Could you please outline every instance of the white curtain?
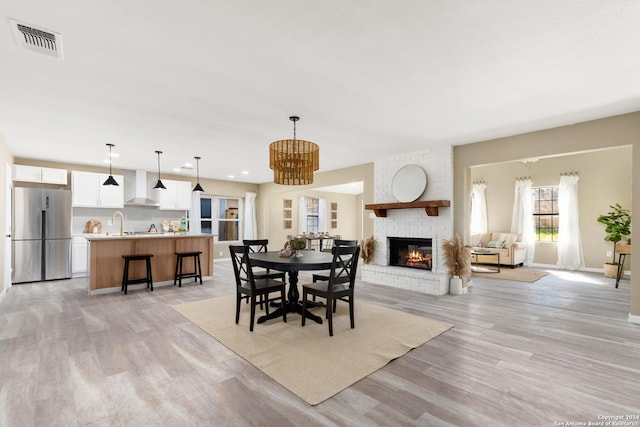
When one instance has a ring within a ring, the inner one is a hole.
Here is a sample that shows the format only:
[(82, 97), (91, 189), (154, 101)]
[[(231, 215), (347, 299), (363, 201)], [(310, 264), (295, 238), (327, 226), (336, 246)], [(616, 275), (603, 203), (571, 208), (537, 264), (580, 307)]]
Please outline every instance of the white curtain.
[(579, 177), (576, 175), (561, 175), (560, 180), (558, 198), (559, 226), (557, 247), (558, 253), (557, 268), (569, 270), (581, 270), (585, 268), (583, 253), (581, 245), (581, 238), (579, 222), (578, 203), (578, 183)]
[(529, 267), (533, 262), (535, 247), (535, 228), (533, 218), (533, 211), (531, 191), (532, 183), (531, 178), (520, 178), (516, 180), (512, 218), (511, 233), (522, 235), (522, 241), (526, 247), (526, 255), (523, 264)]
[(256, 213), (255, 200), (257, 195), (256, 192), (251, 191), (247, 191), (245, 195), (244, 212), (244, 239), (252, 240), (257, 239), (257, 224)]
[(324, 232), (328, 230), (327, 223), (327, 218), (326, 199), (322, 198), (318, 198), (318, 219), (319, 223), (318, 228), (318, 232)]
[(307, 209), (306, 196), (300, 196), (299, 200), (298, 219), (298, 235), (300, 235), (307, 232)]
[(472, 235), (482, 233), (486, 233), (488, 228), (487, 221), (487, 213), (486, 192), (485, 192), (487, 185), (483, 182), (477, 182), (473, 184), (471, 198), (471, 218), (470, 231)]
[(201, 192), (195, 190), (192, 194), (192, 208), (189, 214), (189, 231), (194, 234), (201, 234), (201, 215), (200, 196)]

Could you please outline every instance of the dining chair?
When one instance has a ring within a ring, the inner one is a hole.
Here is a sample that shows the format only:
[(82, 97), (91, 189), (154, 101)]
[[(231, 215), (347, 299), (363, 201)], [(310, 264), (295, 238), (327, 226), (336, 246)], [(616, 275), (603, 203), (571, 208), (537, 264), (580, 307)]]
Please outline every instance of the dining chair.
[[(244, 245), (249, 247), (249, 252), (251, 253), (268, 252), (268, 239), (256, 239), (252, 240), (248, 239), (244, 239), (243, 242)], [(270, 269), (265, 269), (259, 268), (253, 271), (254, 278), (266, 278), (279, 279), (286, 282), (285, 272), (275, 271), (271, 272)], [(264, 308), (263, 307), (263, 301), (261, 296), (260, 301), (260, 309)], [(247, 297), (247, 303), (250, 301)]]
[(308, 301), (308, 295), (321, 297), (326, 299), (326, 318), (328, 321), (329, 335), (333, 337), (333, 314), (336, 310), (336, 304), (338, 300), (349, 303), (349, 309), (350, 325), (353, 330), (354, 326), (354, 290), (357, 267), (360, 250), (360, 246), (355, 246), (335, 246), (332, 250), (333, 258), (328, 281), (317, 282), (303, 285), (302, 306), (302, 326), (305, 326), (306, 313)]
[[(343, 246), (358, 246), (358, 240), (350, 240), (334, 239), (332, 247)], [(312, 274), (312, 280), (314, 283), (318, 281), (325, 281), (329, 280), (329, 271), (323, 271), (323, 272)]]
[(229, 248), (233, 264), (236, 282), (236, 312), (235, 323), (238, 324), (239, 320), (241, 300), (245, 298), (249, 300), (251, 306), (250, 325), (250, 331), (253, 331), (255, 318), (256, 305), (260, 303), (255, 299), (259, 296), (264, 303), (266, 314), (269, 314), (269, 302), (278, 298), (270, 299), (271, 293), (278, 293), (281, 300), (280, 306), (282, 311), (283, 321), (286, 322), (286, 312), (284, 304), (285, 298), (285, 290), (286, 282), (273, 279), (274, 278), (258, 278), (254, 277), (249, 256), (250, 250), (248, 246), (242, 245), (231, 245)]

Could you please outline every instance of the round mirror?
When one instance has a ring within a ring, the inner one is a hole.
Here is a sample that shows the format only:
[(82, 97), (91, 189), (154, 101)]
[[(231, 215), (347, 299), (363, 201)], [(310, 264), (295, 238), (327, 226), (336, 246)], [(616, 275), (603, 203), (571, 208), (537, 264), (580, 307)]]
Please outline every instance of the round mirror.
[(425, 171), (418, 165), (406, 165), (397, 171), (393, 179), (392, 186), (392, 191), (395, 198), (401, 202), (411, 202), (416, 200), (422, 195), (426, 188), (427, 184), (427, 176)]

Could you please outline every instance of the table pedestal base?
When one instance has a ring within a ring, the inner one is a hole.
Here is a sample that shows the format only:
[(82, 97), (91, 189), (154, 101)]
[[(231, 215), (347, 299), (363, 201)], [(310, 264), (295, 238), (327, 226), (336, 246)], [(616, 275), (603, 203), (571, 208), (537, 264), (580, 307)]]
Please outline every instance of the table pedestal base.
[[(288, 271), (290, 286), (287, 295), (288, 300), (285, 303), (285, 307), (286, 313), (295, 313), (302, 314), (302, 305), (299, 301), (299, 294), (297, 286), (298, 280), (298, 271)], [(272, 319), (282, 316), (282, 309), (280, 304), (277, 304), (278, 308), (267, 315), (262, 316), (258, 318), (257, 323), (260, 324)], [(306, 314), (306, 318), (314, 321), (319, 324), (322, 324), (322, 318), (313, 314), (307, 309)], [(315, 306), (319, 306), (319, 304), (314, 302)], [(307, 302), (307, 306), (309, 307), (309, 302)]]

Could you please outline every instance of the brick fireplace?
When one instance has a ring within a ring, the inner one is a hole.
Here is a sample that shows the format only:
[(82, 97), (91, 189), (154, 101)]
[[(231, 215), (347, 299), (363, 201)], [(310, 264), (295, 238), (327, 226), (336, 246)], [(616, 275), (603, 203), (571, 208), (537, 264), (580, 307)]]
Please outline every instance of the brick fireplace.
[[(374, 219), (374, 236), (376, 243), (373, 263), (361, 265), (362, 279), (368, 282), (389, 286), (413, 290), (435, 295), (441, 295), (448, 292), (449, 276), (440, 259), (440, 241), (452, 237), (453, 221), (452, 207), (439, 209), (438, 216), (428, 216), (424, 209), (399, 209), (387, 210), (387, 217), (376, 217), (370, 210), (370, 214)], [(402, 167), (409, 164), (417, 164), (426, 171), (428, 179), (427, 187), (424, 193), (418, 200), (453, 200), (453, 151), (451, 146), (440, 146), (419, 152), (400, 155), (376, 161), (374, 167), (374, 203), (389, 203), (396, 202), (392, 192), (392, 183), (395, 173)], [(391, 246), (389, 238), (399, 238), (410, 239), (423, 239), (431, 241), (431, 268), (408, 268), (396, 264), (390, 260)]]

